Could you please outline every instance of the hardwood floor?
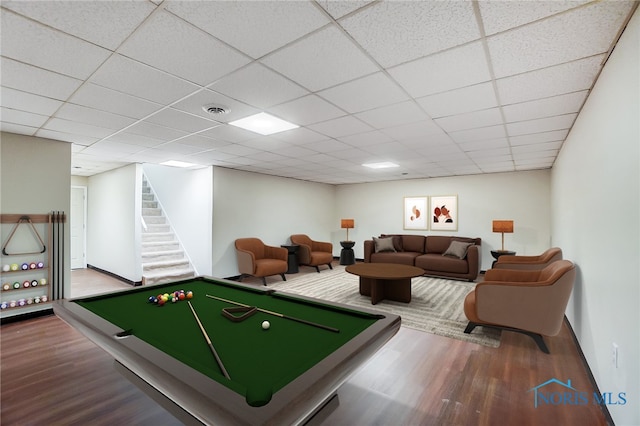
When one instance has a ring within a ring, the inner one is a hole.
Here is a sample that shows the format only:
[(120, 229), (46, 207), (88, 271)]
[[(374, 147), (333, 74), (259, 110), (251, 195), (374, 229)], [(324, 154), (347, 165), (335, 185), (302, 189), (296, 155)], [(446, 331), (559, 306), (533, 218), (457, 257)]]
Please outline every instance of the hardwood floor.
[[(340, 405), (322, 421), (322, 425), (571, 425), (607, 425), (606, 417), (597, 405), (540, 405), (535, 409), (532, 388), (553, 378), (566, 382), (569, 378), (574, 389), (592, 394), (593, 388), (566, 323), (560, 335), (546, 340), (551, 354), (543, 354), (530, 338), (516, 333), (503, 332), (501, 346), (495, 349), (404, 328), (345, 383), (339, 392)], [(113, 358), (54, 315), (3, 325), (0, 330), (1, 360), (1, 425), (115, 425), (179, 425), (177, 420), (113, 369)], [(72, 297), (129, 286), (106, 275), (90, 270), (72, 271)], [(563, 392), (563, 388), (552, 388), (553, 392)], [(316, 273), (314, 269), (300, 273)]]

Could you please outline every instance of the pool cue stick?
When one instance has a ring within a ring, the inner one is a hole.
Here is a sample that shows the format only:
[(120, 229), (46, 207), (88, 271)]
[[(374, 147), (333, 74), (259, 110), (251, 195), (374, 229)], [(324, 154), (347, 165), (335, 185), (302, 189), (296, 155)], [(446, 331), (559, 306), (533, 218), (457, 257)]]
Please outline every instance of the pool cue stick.
[(227, 379), (231, 380), (231, 379), (221, 360), (210, 339), (199, 318), (192, 305), (190, 301), (187, 301), (188, 304), (199, 326), (201, 331), (204, 336), (207, 343), (211, 351), (212, 352), (217, 363), (222, 372)]
[[(258, 311), (268, 314), (282, 318), (287, 319), (305, 324), (319, 328), (334, 332), (339, 333), (339, 329), (324, 325), (316, 323), (302, 319), (290, 316), (276, 312), (263, 309), (256, 307)], [(244, 307), (252, 307), (248, 305), (226, 299), (221, 298), (207, 294), (206, 296), (210, 298)]]

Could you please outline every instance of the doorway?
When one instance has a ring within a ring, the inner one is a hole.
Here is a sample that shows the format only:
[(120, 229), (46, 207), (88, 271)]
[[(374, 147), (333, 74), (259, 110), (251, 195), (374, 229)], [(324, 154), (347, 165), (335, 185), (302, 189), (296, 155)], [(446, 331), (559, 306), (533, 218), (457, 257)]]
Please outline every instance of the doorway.
[(86, 201), (87, 188), (83, 186), (71, 186), (71, 193), (70, 229), (71, 247), (70, 253), (71, 257), (70, 263), (71, 269), (79, 269), (86, 268), (86, 205)]

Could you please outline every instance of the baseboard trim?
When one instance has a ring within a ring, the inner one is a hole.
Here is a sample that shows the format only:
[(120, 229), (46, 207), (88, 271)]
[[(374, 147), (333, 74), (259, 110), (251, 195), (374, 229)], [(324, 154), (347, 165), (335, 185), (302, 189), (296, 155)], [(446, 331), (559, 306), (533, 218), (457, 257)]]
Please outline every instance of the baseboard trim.
[[(568, 319), (565, 314), (564, 321), (568, 328), (571, 336), (579, 354), (579, 356), (587, 373), (589, 380), (591, 383), (594, 390), (600, 395), (601, 395), (599, 388), (580, 345), (576, 335)], [(599, 404), (602, 411), (604, 415), (607, 426), (615, 426), (615, 422), (614, 422), (606, 404)]]
[(142, 281), (133, 281), (120, 276), (116, 274), (102, 269), (89, 264), (87, 264), (87, 268), (108, 275), (113, 278), (118, 279), (118, 280), (133, 286), (140, 286), (142, 285)]
[(53, 308), (43, 309), (38, 311), (34, 311), (26, 313), (5, 317), (0, 320), (0, 325), (3, 325), (16, 322), (33, 319), (35, 318), (52, 315), (54, 315)]

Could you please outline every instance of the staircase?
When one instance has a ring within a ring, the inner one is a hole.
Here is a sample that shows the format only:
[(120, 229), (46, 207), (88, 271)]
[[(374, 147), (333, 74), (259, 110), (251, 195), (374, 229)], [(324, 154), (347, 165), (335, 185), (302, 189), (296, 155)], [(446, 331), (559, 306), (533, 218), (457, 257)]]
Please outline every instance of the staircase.
[(142, 259), (143, 273), (142, 281), (143, 285), (147, 285), (188, 278), (195, 276), (195, 272), (164, 214), (146, 178), (143, 180), (142, 195), (142, 216), (147, 229), (143, 227), (142, 234)]

